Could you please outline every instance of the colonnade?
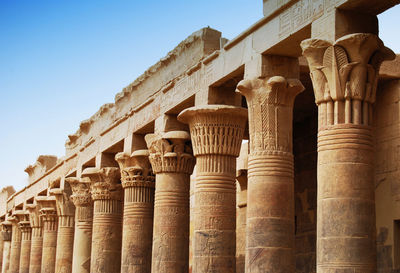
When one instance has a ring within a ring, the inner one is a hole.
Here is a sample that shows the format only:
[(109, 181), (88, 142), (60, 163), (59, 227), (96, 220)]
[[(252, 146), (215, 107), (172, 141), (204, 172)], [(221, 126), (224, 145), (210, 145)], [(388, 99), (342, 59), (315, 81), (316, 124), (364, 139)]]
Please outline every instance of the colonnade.
[[(189, 131), (172, 131), (144, 136), (148, 149), (139, 149), (130, 154), (118, 153), (115, 158), (119, 167), (85, 168), (80, 177), (67, 177), (63, 191), (54, 187), (48, 196), (37, 196), (34, 204), (28, 204), (25, 211), (16, 210), (2, 225), (2, 272), (12, 273), (21, 272), (63, 273), (94, 272), (127, 272), (156, 273), (189, 272), (189, 194), (190, 176), (196, 163), (193, 247), (193, 273), (236, 272), (236, 164), (248, 119), (250, 140), (248, 168), (246, 227), (245, 272), (295, 273), (294, 172), (292, 145), (292, 120), (294, 100), (304, 88), (299, 79), (298, 58), (266, 56), (264, 60), (269, 69), (264, 77), (242, 80), (236, 90), (246, 97), (248, 108), (225, 105), (194, 106), (178, 114), (177, 120), (189, 125)], [(385, 47), (376, 35), (363, 33), (344, 36), (334, 43), (311, 38), (300, 44), (308, 61), (319, 115), (318, 156), (317, 272), (376, 272), (375, 221), (374, 207), (372, 106), (375, 100), (379, 68), (382, 61), (393, 57), (393, 53)]]

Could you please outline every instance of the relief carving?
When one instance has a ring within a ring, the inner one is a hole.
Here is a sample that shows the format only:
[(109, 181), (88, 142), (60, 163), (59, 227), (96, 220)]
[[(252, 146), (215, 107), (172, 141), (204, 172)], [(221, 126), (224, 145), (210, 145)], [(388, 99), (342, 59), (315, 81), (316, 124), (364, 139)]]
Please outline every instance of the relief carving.
[(155, 178), (152, 172), (151, 166), (149, 160), (148, 161), (149, 154), (148, 150), (138, 150), (133, 152), (130, 156), (125, 153), (118, 153), (115, 158), (119, 165), (120, 166), (121, 174), (122, 187), (124, 188), (138, 186), (154, 188), (154, 184)]
[(120, 181), (120, 177), (121, 177), (119, 168), (111, 167), (106, 167), (101, 169), (95, 168), (89, 168), (85, 169), (82, 173), (82, 178), (89, 178), (91, 185), (91, 194), (93, 200), (122, 200), (121, 186)]
[(303, 54), (307, 59), (310, 69), (310, 74), (313, 84), (316, 103), (319, 107), (320, 123), (320, 129), (330, 125), (339, 124), (354, 124), (371, 125), (372, 119), (372, 105), (375, 101), (379, 69), (382, 62), (386, 60), (391, 60), (395, 58), (395, 54), (391, 50), (384, 46), (381, 40), (375, 34), (361, 33), (347, 35), (339, 39), (334, 44), (324, 40), (314, 39), (305, 40), (300, 44), (303, 50)]
[(162, 137), (160, 137), (154, 134), (149, 134), (145, 137), (150, 153), (149, 159), (152, 165), (154, 173), (174, 172), (191, 174), (193, 170), (195, 162), (191, 146), (188, 142), (190, 142), (190, 135), (185, 131), (173, 131), (165, 133)]
[(237, 86), (237, 90), (245, 96), (248, 103), (249, 113), (250, 149), (250, 154), (261, 154), (266, 151), (271, 152), (290, 152), (292, 149), (292, 117), (294, 100), (297, 95), (305, 89), (298, 79), (286, 79), (280, 76), (275, 76), (267, 79), (254, 79), (241, 81)]

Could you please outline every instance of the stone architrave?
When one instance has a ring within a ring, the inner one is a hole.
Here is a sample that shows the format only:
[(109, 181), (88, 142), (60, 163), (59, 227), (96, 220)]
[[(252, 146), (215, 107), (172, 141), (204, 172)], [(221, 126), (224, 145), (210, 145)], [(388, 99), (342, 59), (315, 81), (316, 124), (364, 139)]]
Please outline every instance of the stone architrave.
[(56, 200), (56, 206), (58, 218), (57, 246), (56, 253), (55, 273), (71, 273), (72, 271), (73, 250), (74, 238), (74, 229), (75, 207), (73, 203), (70, 199), (72, 192), (69, 184), (65, 183), (64, 189), (56, 188), (50, 190), (50, 195), (55, 196)]
[(154, 225), (153, 238), (152, 273), (183, 273), (188, 272), (189, 264), (189, 255), (190, 209), (190, 176), (193, 171), (195, 160), (190, 143), (190, 136), (188, 132), (184, 131), (171, 131), (166, 133), (162, 137), (152, 134), (145, 137), (150, 153), (149, 158), (156, 176), (156, 184), (154, 208)]
[(395, 58), (394, 53), (383, 45), (382, 41), (374, 34), (358, 33), (344, 36), (333, 43), (317, 39), (309, 39), (302, 42), (303, 55), (307, 58), (310, 70), (319, 117), (318, 148), (318, 171), (317, 246), (317, 273), (357, 272), (370, 273), (376, 272), (376, 229), (374, 185), (374, 162), (372, 119), (372, 107), (375, 100), (379, 69), (382, 61)]
[(73, 252), (72, 273), (89, 273), (90, 271), (91, 250), (92, 238), (93, 209), (93, 203), (90, 192), (90, 182), (77, 178), (71, 177), (65, 179), (65, 182), (69, 184), (72, 190), (71, 200), (75, 206), (75, 226)]
[(55, 196), (39, 196), (35, 198), (37, 202), (40, 207), (40, 215), (43, 226), (43, 243), (42, 252), (41, 269), (41, 273), (54, 273), (55, 271), (56, 252), (57, 244), (58, 216), (57, 218)]
[(299, 79), (287, 79), (281, 76), (274, 76), (262, 79), (258, 78), (241, 81), (236, 88), (246, 97), (249, 111), (249, 121), (250, 151), (248, 161), (248, 190), (246, 237), (246, 272), (257, 272), (295, 273), (294, 248), (295, 239), (294, 228), (294, 168), (292, 148), (292, 125), (293, 107), (295, 98), (304, 88)]
[(111, 167), (99, 168), (87, 168), (82, 173), (82, 178), (89, 178), (91, 185), (91, 195), (94, 202), (91, 259), (90, 272), (95, 273), (100, 272), (115, 273), (119, 273), (121, 269), (121, 255), (122, 233), (122, 200), (123, 196), (122, 187), (120, 183), (120, 172), (119, 168)]
[(19, 221), (19, 227), (22, 235), (21, 238), (21, 251), (20, 256), (19, 273), (29, 273), (30, 256), (31, 248), (31, 239), (32, 231), (29, 220), (29, 215), (26, 214), (23, 220)]
[(149, 155), (148, 150), (137, 150), (130, 155), (123, 153), (118, 153), (115, 158), (120, 167), (121, 173), (122, 186), (124, 190), (123, 234), (121, 260), (121, 272), (151, 272), (151, 264), (153, 229), (154, 193), (155, 184), (154, 177), (148, 157)]
[(20, 230), (18, 226), (18, 218), (15, 214), (24, 213), (21, 211), (15, 211), (17, 212), (11, 217), (7, 219), (12, 223), (12, 237), (11, 241), (10, 260), (10, 264), (8, 273), (18, 273), (19, 271), (20, 256), (21, 248), (21, 239), (22, 235)]
[(3, 242), (3, 249), (2, 264), (1, 273), (7, 273), (9, 272), (10, 258), (11, 245), (12, 233), (12, 223), (8, 221), (5, 221), (1, 223), (2, 227), (1, 236), (2, 234)]
[(194, 194), (195, 202), (194, 225), (194, 240), (193, 273), (217, 272), (235, 272), (236, 266), (235, 258), (236, 246), (235, 230), (236, 226), (236, 186), (235, 182), (236, 172), (236, 158), (239, 154), (247, 119), (247, 109), (232, 106), (220, 105), (210, 105), (206, 106), (188, 108), (178, 115), (178, 120), (189, 124), (194, 154), (197, 162), (196, 169), (196, 181)]
[(42, 222), (40, 217), (39, 206), (35, 204), (27, 204), (26, 207), (29, 213), (29, 217), (32, 235), (31, 236), (31, 244), (29, 264), (29, 273), (40, 273), (41, 271), (42, 250), (43, 246), (43, 241)]

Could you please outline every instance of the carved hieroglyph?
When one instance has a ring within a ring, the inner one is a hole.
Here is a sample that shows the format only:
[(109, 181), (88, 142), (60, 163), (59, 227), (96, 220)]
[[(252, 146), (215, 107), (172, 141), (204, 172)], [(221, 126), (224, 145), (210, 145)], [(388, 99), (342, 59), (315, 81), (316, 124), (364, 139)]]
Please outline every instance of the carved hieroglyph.
[(250, 152), (248, 162), (248, 192), (246, 238), (246, 272), (275, 272), (289, 273), (295, 271), (294, 250), (294, 178), (292, 146), (292, 120), (294, 99), (304, 88), (298, 79), (286, 79), (280, 76), (275, 76), (264, 79), (258, 79), (244, 80), (239, 83), (237, 88), (246, 98), (249, 110)]
[[(10, 264), (8, 273), (18, 273), (19, 271), (20, 254), (21, 246), (21, 236), (22, 238), (21, 232), (18, 226), (18, 219), (15, 215), (7, 219), (12, 223), (12, 237), (11, 241), (10, 260)], [(21, 211), (16, 211), (19, 212), (23, 212)]]
[(89, 273), (90, 271), (91, 248), (92, 240), (93, 205), (93, 203), (90, 192), (90, 182), (74, 177), (65, 178), (65, 183), (70, 185), (72, 192), (70, 198), (75, 206), (75, 222), (74, 241), (73, 250), (72, 273)]
[(31, 239), (31, 247), (29, 265), (29, 273), (40, 273), (41, 271), (42, 249), (43, 245), (42, 228), (42, 223), (39, 210), (39, 206), (35, 204), (27, 204), (26, 207), (29, 213), (29, 219), (32, 232)]
[(150, 163), (148, 158), (149, 154), (147, 150), (137, 150), (130, 155), (123, 153), (116, 154), (116, 160), (120, 166), (122, 186), (124, 189), (124, 206), (123, 229), (121, 272), (150, 272), (151, 268), (151, 264), (153, 221), (154, 195), (154, 175), (152, 172)]
[(373, 138), (371, 126), (372, 118), (372, 105), (375, 100), (379, 68), (382, 61), (395, 58), (393, 52), (384, 46), (382, 42), (376, 35), (359, 33), (344, 36), (332, 44), (326, 41), (315, 39), (309, 39), (302, 42), (303, 54), (307, 59), (314, 88), (314, 92), (319, 114), (318, 157), (317, 262), (317, 272), (360, 272), (371, 273), (376, 272), (376, 235), (373, 160)]
[(123, 194), (120, 182), (120, 172), (119, 168), (111, 167), (99, 168), (88, 168), (83, 171), (81, 177), (90, 179), (91, 187), (91, 195), (94, 202), (92, 239), (90, 272), (94, 273), (99, 272), (119, 273), (121, 269), (121, 254), (122, 232), (122, 200)]
[(57, 241), (58, 219), (56, 209), (56, 202), (54, 197), (50, 196), (46, 197), (40, 196), (36, 197), (36, 201), (40, 208), (40, 215), (43, 226), (43, 243), (42, 252), (41, 273), (54, 273), (55, 271), (56, 253)]
[(31, 248), (31, 239), (32, 231), (29, 220), (29, 214), (26, 213), (19, 222), (19, 226), (21, 233), (21, 249), (20, 260), (19, 273), (29, 273), (30, 254)]
[(5, 221), (1, 223), (1, 235), (3, 239), (3, 244), (2, 268), (1, 273), (8, 273), (10, 262), (11, 241), (12, 237), (12, 223), (8, 221)]
[(189, 124), (194, 154), (197, 162), (195, 187), (194, 240), (193, 273), (218, 272), (235, 272), (236, 267), (235, 258), (236, 242), (235, 238), (236, 220), (236, 187), (235, 181), (236, 173), (236, 158), (239, 154), (247, 118), (247, 110), (243, 108), (223, 105), (211, 105), (200, 107), (194, 107), (186, 109), (178, 116), (178, 120)]
[(68, 183), (65, 183), (64, 189), (54, 188), (50, 190), (50, 195), (55, 196), (56, 200), (56, 204), (58, 219), (57, 247), (56, 254), (56, 262), (55, 273), (71, 273), (72, 271), (73, 250), (74, 234), (74, 227), (75, 207), (70, 197), (72, 193), (71, 189)]
[(189, 225), (190, 219), (189, 213), (190, 175), (193, 171), (195, 161), (190, 143), (190, 136), (188, 132), (184, 131), (172, 131), (166, 133), (160, 137), (154, 134), (146, 135), (146, 140), (150, 153), (150, 159), (156, 178), (156, 185), (154, 211), (154, 223), (152, 265), (152, 273), (183, 273), (188, 271), (189, 265)]

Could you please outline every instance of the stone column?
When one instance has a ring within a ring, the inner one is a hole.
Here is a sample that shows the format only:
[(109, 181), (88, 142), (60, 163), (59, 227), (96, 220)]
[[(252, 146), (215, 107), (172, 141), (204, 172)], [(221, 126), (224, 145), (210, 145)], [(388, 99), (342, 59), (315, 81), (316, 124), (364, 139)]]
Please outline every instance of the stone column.
[(7, 221), (3, 221), (1, 225), (2, 225), (2, 229), (1, 233), (3, 240), (3, 247), (2, 266), (1, 273), (8, 273), (10, 261), (10, 253), (11, 247), (12, 231), (11, 222)]
[[(292, 148), (292, 120), (294, 99), (304, 88), (298, 79), (287, 79), (281, 76), (273, 76), (261, 79), (257, 78), (249, 80), (244, 80), (239, 83), (237, 88), (246, 98), (249, 110), (249, 121), (250, 151), (248, 161), (248, 190), (246, 237), (246, 272), (295, 273), (294, 248), (295, 239), (294, 228), (294, 168)], [(280, 67), (286, 65), (289, 69), (293, 65), (293, 70), (298, 72), (298, 62), (290, 58), (281, 58)]]
[(64, 189), (57, 188), (49, 190), (51, 195), (55, 196), (56, 200), (56, 204), (58, 219), (57, 246), (56, 252), (55, 273), (71, 273), (72, 271), (73, 248), (74, 240), (74, 227), (75, 207), (70, 199), (72, 192), (70, 187), (68, 183), (65, 183)]
[(40, 201), (38, 196), (37, 200), (41, 207), (40, 211), (40, 215), (43, 226), (43, 243), (42, 252), (41, 269), (41, 273), (55, 273), (56, 250), (57, 244), (57, 239), (58, 219), (55, 206), (55, 197), (41, 197)]
[[(20, 254), (21, 250), (21, 232), (18, 226), (18, 218), (15, 216), (13, 216), (8, 219), (12, 224), (12, 237), (11, 241), (10, 260), (10, 264), (8, 273), (18, 273), (19, 271)], [(19, 212), (21, 211), (16, 211)]]
[(189, 240), (190, 206), (189, 202), (190, 194), (190, 175), (193, 171), (195, 161), (190, 143), (190, 135), (185, 131), (172, 131), (166, 133), (161, 137), (154, 135), (146, 135), (146, 139), (150, 154), (149, 158), (156, 176), (156, 184), (154, 212), (153, 250), (152, 257), (152, 272), (157, 273), (183, 273), (188, 272), (189, 264)]
[(82, 176), (90, 179), (91, 185), (91, 194), (94, 202), (93, 221), (92, 247), (90, 272), (95, 273), (100, 272), (115, 273), (119, 273), (121, 269), (121, 254), (122, 232), (122, 197), (123, 199), (122, 187), (120, 183), (120, 172), (119, 168), (112, 167), (100, 168), (88, 168), (83, 171)]
[(151, 261), (153, 230), (154, 191), (154, 176), (152, 172), (147, 150), (138, 150), (129, 155), (125, 153), (120, 153), (116, 155), (116, 159), (120, 166), (122, 185), (124, 192), (123, 235), (122, 246), (121, 272), (146, 272), (150, 273), (151, 269)]
[(32, 230), (31, 241), (31, 245), (29, 269), (29, 273), (40, 273), (41, 271), (42, 249), (43, 245), (42, 228), (42, 222), (40, 216), (39, 209), (38, 205), (34, 204), (27, 204), (26, 207), (29, 212), (30, 225)]
[(89, 273), (90, 271), (91, 248), (92, 240), (93, 207), (93, 203), (90, 192), (90, 182), (81, 181), (79, 178), (66, 178), (64, 181), (70, 185), (73, 193), (71, 197), (76, 209), (75, 212), (75, 231), (73, 248), (73, 252), (72, 273)]
[(356, 272), (371, 273), (376, 271), (376, 230), (373, 163), (374, 159), (372, 121), (372, 106), (375, 99), (379, 68), (382, 61), (394, 58), (394, 53), (383, 45), (379, 38), (372, 34), (359, 33), (344, 36), (333, 43), (327, 41), (315, 39), (309, 39), (302, 42), (303, 55), (307, 58), (314, 89), (315, 98), (319, 113), (318, 158), (317, 259), (317, 273)]
[(239, 154), (247, 118), (247, 109), (232, 106), (220, 105), (211, 105), (200, 107), (193, 107), (185, 110), (178, 116), (178, 120), (189, 124), (194, 154), (197, 159), (195, 192), (194, 239), (193, 273), (218, 272), (235, 272), (236, 264), (235, 260), (236, 240), (235, 236), (236, 222), (236, 187), (235, 183), (236, 171), (236, 158)]
[[(31, 237), (32, 231), (29, 220), (19, 221), (19, 227), (22, 235), (21, 246), (20, 262), (19, 267), (19, 273), (29, 273), (30, 254), (31, 250)], [(28, 215), (25, 217), (28, 218)]]

